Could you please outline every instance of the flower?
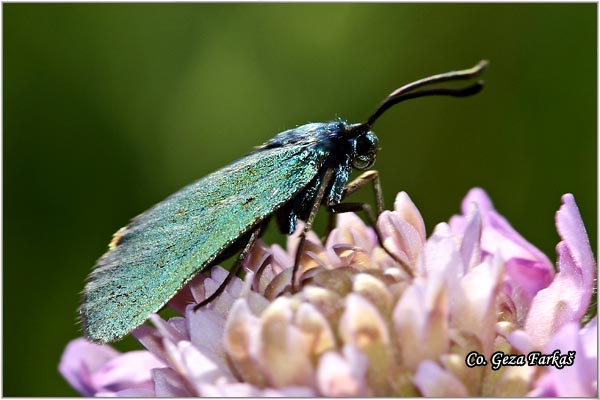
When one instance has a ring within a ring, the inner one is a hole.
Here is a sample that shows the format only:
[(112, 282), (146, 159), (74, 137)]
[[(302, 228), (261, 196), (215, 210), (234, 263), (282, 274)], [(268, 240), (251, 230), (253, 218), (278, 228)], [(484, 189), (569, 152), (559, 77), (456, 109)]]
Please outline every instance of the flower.
[[(298, 293), (291, 293), (292, 268), (302, 226), (288, 239), (286, 249), (259, 241), (244, 263), (245, 280), (235, 278), (213, 303), (195, 312), (192, 308), (223, 282), (228, 272), (218, 266), (195, 277), (169, 304), (182, 315), (165, 320), (156, 314), (149, 317), (154, 327), (142, 325), (133, 334), (147, 350), (120, 354), (110, 347), (94, 345), (79, 338), (69, 344), (61, 361), (60, 372), (83, 395), (228, 396), (342, 396), (346, 397), (387, 396), (523, 396), (528, 395), (597, 396), (596, 318), (583, 327), (579, 326), (592, 297), (596, 266), (573, 195), (565, 195), (555, 219), (559, 234), (557, 274), (547, 257), (517, 233), (493, 207), (483, 189), (472, 189), (463, 202), (463, 213), (437, 225), (427, 239), (423, 217), (405, 192), (398, 194), (393, 210), (380, 214), (376, 227), (386, 251), (380, 246), (376, 231), (354, 214), (342, 214), (324, 245), (312, 231), (307, 237), (297, 276)], [(533, 364), (489, 366), (504, 354), (518, 356), (535, 350), (547, 356), (557, 350), (566, 356), (576, 350), (572, 365), (551, 366)], [(479, 356), (489, 365), (466, 365)]]

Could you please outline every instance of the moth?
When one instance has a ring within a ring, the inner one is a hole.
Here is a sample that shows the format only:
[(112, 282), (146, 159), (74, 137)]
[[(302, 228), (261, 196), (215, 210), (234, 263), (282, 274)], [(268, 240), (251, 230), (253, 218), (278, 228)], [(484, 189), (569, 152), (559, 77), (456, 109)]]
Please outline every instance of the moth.
[(371, 221), (375, 219), (368, 204), (343, 202), (348, 196), (367, 184), (374, 184), (378, 214), (382, 212), (383, 204), (377, 171), (368, 171), (348, 185), (352, 169), (369, 170), (375, 162), (379, 144), (377, 136), (370, 130), (377, 119), (392, 106), (409, 99), (437, 95), (464, 97), (474, 95), (482, 89), (484, 82), (478, 81), (462, 88), (431, 87), (442, 82), (468, 80), (480, 75), (487, 65), (487, 61), (481, 61), (472, 68), (435, 75), (407, 84), (390, 93), (364, 123), (349, 124), (341, 119), (323, 123), (311, 123), (281, 132), (248, 155), (180, 190), (135, 218), (126, 226), (115, 233), (107, 251), (97, 262), (87, 280), (79, 313), (84, 334), (91, 342), (106, 343), (119, 340), (144, 322), (150, 314), (159, 311), (194, 275), (240, 252), (228, 277), (217, 290), (196, 307), (207, 304), (220, 294), (232, 277), (238, 273), (245, 259), (271, 219), (275, 217), (282, 233), (292, 234), (299, 219), (305, 221), (296, 254), (291, 283), (292, 291), (296, 290), (295, 278), (306, 236), (320, 207), (324, 204), (330, 213), (364, 210)]

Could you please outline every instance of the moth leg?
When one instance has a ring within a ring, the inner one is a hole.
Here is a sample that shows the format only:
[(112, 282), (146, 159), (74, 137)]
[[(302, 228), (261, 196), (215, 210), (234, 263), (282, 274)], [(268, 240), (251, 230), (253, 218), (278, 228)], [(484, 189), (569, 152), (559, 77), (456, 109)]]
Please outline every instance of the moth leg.
[(371, 227), (376, 225), (376, 218), (371, 207), (368, 203), (350, 202), (347, 203), (340, 203), (335, 205), (329, 206), (329, 211), (331, 216), (336, 214), (340, 214), (350, 212), (357, 212), (361, 211), (364, 212), (368, 223)]
[[(360, 211), (364, 212), (368, 223), (375, 231), (379, 246), (391, 257), (402, 266), (409, 276), (413, 277), (414, 275), (409, 265), (387, 249), (382, 239), (382, 236), (377, 225), (377, 219), (384, 209), (383, 196), (378, 171), (371, 170), (364, 173), (347, 185), (342, 195), (342, 201), (366, 185), (372, 183), (376, 201), (377, 215), (374, 214), (371, 206), (367, 203), (339, 203), (328, 207), (331, 226), (333, 228), (333, 215), (348, 212), (356, 212)], [(331, 233), (328, 230), (327, 234)]]
[(260, 237), (261, 227), (253, 231), (248, 241), (235, 262), (224, 281), (220, 285), (213, 293), (198, 304), (192, 309), (196, 311), (200, 308), (210, 303), (216, 299), (225, 289), (233, 277), (237, 275), (240, 270), (242, 266), (244, 261), (252, 249), (256, 241)]
[(356, 192), (362, 188), (367, 184), (372, 183), (375, 197), (375, 201), (377, 214), (377, 218), (384, 210), (384, 204), (382, 190), (378, 171), (374, 170), (370, 170), (365, 172), (348, 184), (346, 186), (343, 192), (342, 197), (342, 201), (352, 194)]
[(322, 179), (321, 184), (315, 197), (308, 217), (303, 230), (299, 237), (299, 242), (296, 251), (295, 259), (292, 274), (292, 281), (291, 283), (292, 293), (296, 293), (296, 276), (300, 261), (301, 256), (305, 243), (307, 234), (310, 229), (320, 206), (325, 195), (325, 191), (333, 176), (333, 169), (327, 169), (324, 174)]
[(321, 237), (322, 242), (325, 243), (330, 234), (334, 228), (335, 224), (335, 213), (330, 210), (330, 207), (328, 207), (328, 216), (326, 228), (324, 235), (324, 236)]
[[(374, 170), (364, 172), (345, 187), (341, 197), (341, 201), (370, 183), (372, 184), (375, 197), (377, 215), (373, 216), (371, 207), (364, 202), (364, 206), (368, 207), (369, 211), (367, 211), (362, 207), (356, 207), (350, 210), (344, 211), (341, 208), (336, 211), (331, 211), (331, 204), (328, 209), (329, 213), (325, 236), (327, 238), (335, 226), (335, 214), (339, 213), (348, 212), (365, 211), (370, 225), (375, 227), (375, 222), (377, 218), (384, 210), (384, 204), (381, 186), (378, 171)], [(341, 204), (351, 204), (349, 203), (338, 203)], [(359, 203), (351, 203), (355, 205)]]

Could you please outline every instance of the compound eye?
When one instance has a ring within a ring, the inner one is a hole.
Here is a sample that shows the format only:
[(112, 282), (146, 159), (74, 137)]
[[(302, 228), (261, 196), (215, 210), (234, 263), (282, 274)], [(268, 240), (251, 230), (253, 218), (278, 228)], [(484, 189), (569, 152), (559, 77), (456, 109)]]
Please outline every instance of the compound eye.
[(375, 161), (375, 157), (370, 158), (367, 156), (356, 156), (352, 161), (352, 163), (353, 167), (359, 170), (365, 170), (370, 168), (374, 165)]
[(378, 139), (372, 132), (368, 132), (358, 136), (352, 141), (352, 164), (355, 169), (363, 170), (371, 168), (375, 162), (378, 145)]

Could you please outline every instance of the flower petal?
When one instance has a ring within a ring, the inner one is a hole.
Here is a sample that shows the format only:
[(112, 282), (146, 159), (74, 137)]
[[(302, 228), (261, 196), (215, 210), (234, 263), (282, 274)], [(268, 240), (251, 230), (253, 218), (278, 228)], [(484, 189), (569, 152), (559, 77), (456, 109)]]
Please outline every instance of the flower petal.
[(424, 221), (419, 211), (406, 192), (403, 191), (397, 194), (394, 204), (394, 212), (398, 214), (401, 218), (413, 226), (418, 233), (421, 239), (421, 242), (424, 243), (426, 239), (426, 230)]
[(423, 275), (428, 279), (445, 281), (451, 291), (459, 284), (459, 279), (464, 275), (465, 267), (453, 236), (450, 231), (448, 224), (441, 223), (436, 226), (432, 235), (427, 241), (418, 267)]
[(496, 332), (496, 321), (497, 317), (496, 300), (500, 288), (504, 270), (504, 265), (499, 255), (492, 258), (487, 258), (486, 261), (469, 271), (461, 280), (458, 290), (449, 293), (449, 297), (455, 300), (450, 303), (451, 322), (454, 328), (469, 332), (477, 336), (484, 346), (484, 355), (490, 356)]
[(573, 365), (560, 368), (553, 366), (545, 367), (547, 373), (536, 383), (536, 389), (529, 395), (551, 395), (563, 397), (597, 397), (597, 320), (593, 319), (585, 328), (580, 330), (578, 323), (572, 322), (564, 325), (550, 341), (544, 350), (543, 354), (551, 354), (558, 350), (561, 355), (566, 355), (570, 352), (574, 352), (573, 357)]
[(168, 357), (166, 350), (163, 343), (162, 338), (158, 330), (147, 325), (141, 325), (132, 332), (132, 335), (149, 351), (153, 354), (159, 359), (165, 363), (167, 363)]
[(586, 287), (582, 272), (576, 265), (572, 257), (568, 244), (563, 241), (556, 245), (561, 269), (550, 286), (538, 292), (532, 302), (525, 325), (525, 330), (539, 349), (545, 346), (556, 331), (562, 326), (572, 321), (579, 321), (584, 314), (591, 297), (591, 288)]
[[(187, 305), (196, 303), (200, 301), (204, 298), (204, 292), (203, 283), (207, 276), (203, 274), (198, 274), (175, 295), (169, 302), (169, 306), (177, 311), (181, 314), (184, 314)], [(201, 293), (198, 297), (199, 288), (200, 288)]]
[(59, 371), (68, 382), (72, 386), (84, 396), (93, 396), (100, 388), (94, 386), (92, 379), (92, 374), (94, 373), (110, 360), (119, 356), (120, 353), (108, 345), (99, 345), (88, 341), (82, 338), (77, 338), (69, 343), (62, 354), (59, 366)]
[(190, 340), (194, 346), (213, 362), (224, 370), (228, 370), (227, 361), (222, 341), (224, 333), (226, 321), (220, 312), (207, 308), (196, 311), (193, 310), (193, 306), (188, 306), (186, 313), (186, 319), (190, 336)]
[(465, 397), (470, 396), (462, 383), (453, 375), (440, 367), (439, 365), (432, 361), (426, 360), (420, 364), (416, 372), (413, 380), (415, 384), (419, 389), (424, 397)]
[(463, 260), (464, 265), (467, 269), (471, 269), (481, 262), (481, 250), (480, 245), (482, 225), (480, 214), (476, 203), (471, 203), (469, 206), (469, 210), (466, 217), (466, 225), (461, 239), (460, 250)]
[(368, 365), (368, 358), (357, 352), (362, 357), (349, 360), (335, 351), (329, 351), (323, 355), (320, 359), (317, 371), (317, 382), (318, 388), (321, 394), (328, 397), (358, 397), (366, 395), (366, 389), (365, 376)]
[(393, 303), (392, 295), (383, 281), (370, 274), (364, 273), (359, 273), (354, 277), (353, 288), (353, 292), (359, 294), (369, 301), (369, 302), (377, 307), (381, 315), (385, 316), (389, 315), (392, 309)]
[(295, 323), (299, 328), (302, 333), (307, 344), (308, 353), (315, 358), (319, 357), (325, 352), (336, 347), (336, 339), (330, 326), (324, 316), (318, 311), (316, 307), (309, 303), (302, 303), (297, 310), (295, 318)]
[(577, 268), (581, 269), (585, 285), (591, 287), (593, 284), (593, 280), (596, 274), (595, 271), (596, 264), (591, 250), (586, 230), (573, 195), (569, 193), (562, 196), (562, 204), (556, 215), (556, 226), (561, 237), (568, 247)]
[(402, 219), (400, 215), (394, 212), (385, 211), (378, 217), (377, 226), (382, 236), (383, 243), (387, 249), (405, 263), (409, 265), (414, 265), (423, 245), (423, 242), (420, 234), (415, 227), (408, 222)]
[[(466, 218), (473, 203), (477, 204), (482, 220), (481, 247), (482, 255), (500, 253), (507, 264), (513, 264), (510, 275), (512, 284), (522, 286), (525, 298), (529, 300), (541, 289), (549, 285), (552, 279), (554, 272), (551, 262), (542, 252), (526, 240), (517, 232), (504, 217), (497, 212), (485, 191), (480, 188), (472, 188), (462, 202), (462, 208), (463, 216), (453, 216), (450, 220), (450, 224), (454, 233), (463, 234), (467, 225)], [(527, 274), (521, 278), (519, 271), (532, 265), (538, 269), (538, 280), (534, 283), (528, 280)], [(522, 268), (516, 267), (520, 263), (524, 263)]]
[(377, 243), (377, 239), (375, 233), (372, 228), (367, 227), (364, 223), (361, 218), (354, 213), (337, 214), (337, 219), (336, 228), (332, 230), (327, 239), (326, 247), (330, 247), (334, 244), (350, 244), (363, 249), (369, 252)]
[(268, 376), (270, 385), (276, 388), (298, 385), (311, 385), (313, 378), (313, 368), (309, 358), (304, 338), (299, 330), (291, 324), (293, 315), (291, 300), (284, 297), (279, 297), (267, 308), (261, 317), (262, 326), (260, 331), (259, 354), (259, 360), (263, 371)]
[(437, 359), (443, 352), (447, 351), (449, 346), (448, 335), (448, 317), (447, 290), (440, 280), (426, 280), (417, 278), (404, 292), (393, 313), (393, 320), (400, 353), (404, 366), (414, 371), (421, 361), (425, 359)]
[(101, 366), (92, 376), (93, 385), (98, 388), (107, 389), (111, 391), (118, 391), (128, 389), (153, 389), (152, 376), (152, 369), (165, 367), (164, 364), (148, 351), (131, 351), (120, 355), (110, 360)]
[(153, 389), (151, 372), (153, 368), (162, 368), (164, 364), (147, 351), (133, 351), (122, 354), (107, 345), (100, 345), (89, 342), (82, 338), (71, 341), (62, 356), (59, 371), (72, 386), (85, 396), (113, 396), (122, 391), (135, 390), (140, 390), (144, 393)]
[(96, 393), (95, 397), (152, 397), (156, 397), (155, 390), (151, 389), (143, 388), (135, 388), (133, 389), (125, 389), (114, 392), (100, 392)]
[(368, 380), (370, 387), (374, 389), (374, 395), (379, 396), (384, 394), (386, 389), (387, 374), (392, 360), (392, 355), (389, 350), (390, 342), (390, 335), (387, 324), (375, 306), (359, 294), (351, 293), (346, 297), (346, 307), (339, 323), (339, 333), (344, 343), (355, 347), (367, 356), (369, 360)]
[(182, 365), (187, 379), (195, 389), (196, 393), (200, 393), (200, 388), (203, 383), (211, 383), (222, 377), (226, 379), (232, 375), (225, 373), (226, 369), (220, 368), (207, 357), (203, 354), (191, 343), (187, 341), (182, 341), (177, 344), (178, 351), (180, 352)]
[(260, 326), (260, 320), (251, 313), (247, 303), (244, 299), (239, 299), (234, 303), (225, 327), (224, 338), (224, 346), (228, 355), (230, 360), (234, 363), (236, 371), (241, 377), (243, 381), (259, 386), (266, 386), (266, 380), (258, 365), (256, 358), (258, 352), (257, 345)]
[(192, 393), (189, 391), (180, 375), (170, 368), (153, 369), (153, 378), (155, 385), (155, 389), (156, 397), (191, 397)]

